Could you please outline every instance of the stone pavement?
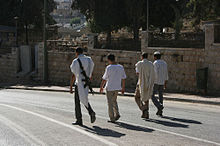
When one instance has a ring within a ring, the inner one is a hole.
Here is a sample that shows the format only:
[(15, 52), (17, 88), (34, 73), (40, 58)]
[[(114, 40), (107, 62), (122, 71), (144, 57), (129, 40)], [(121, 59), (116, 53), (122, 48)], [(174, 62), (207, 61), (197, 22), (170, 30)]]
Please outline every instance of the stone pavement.
[[(176, 101), (182, 102), (199, 103), (204, 104), (219, 105), (220, 107), (220, 97), (203, 96), (197, 95), (182, 94), (178, 93), (166, 93), (164, 94), (164, 98), (165, 100)], [(62, 92), (69, 92), (69, 86), (36, 86), (38, 85), (31, 86), (17, 85), (14, 85), (10, 86), (0, 86), (0, 88), (11, 89), (15, 89), (32, 90), (45, 91)], [(131, 93), (126, 92), (123, 96), (128, 97), (133, 97), (134, 95), (135, 94), (131, 92)], [(100, 94), (99, 92), (99, 88), (94, 88), (95, 94)], [(120, 95), (122, 96), (121, 93)]]

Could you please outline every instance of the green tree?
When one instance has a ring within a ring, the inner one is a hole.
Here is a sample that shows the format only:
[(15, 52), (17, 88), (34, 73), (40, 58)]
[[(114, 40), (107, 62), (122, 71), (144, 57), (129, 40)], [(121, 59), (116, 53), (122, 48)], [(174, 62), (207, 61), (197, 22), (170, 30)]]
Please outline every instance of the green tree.
[[(9, 25), (13, 26), (15, 24), (14, 19), (15, 15), (19, 17), (19, 24), (20, 28), (25, 28), (26, 36), (26, 42), (28, 45), (28, 26), (32, 26), (39, 29), (42, 28), (43, 24), (43, 18), (44, 0), (8, 0), (6, 1), (1, 1), (0, 4), (0, 10), (1, 14), (0, 23), (4, 25)], [(50, 11), (51, 13), (56, 6), (56, 2), (55, 4), (54, 0), (47, 0), (48, 3), (47, 8), (48, 10), (46, 14), (48, 24), (54, 24), (55, 22), (51, 16), (50, 15)]]
[[(159, 0), (149, 0), (149, 25), (158, 28), (160, 28), (161, 32), (164, 27), (172, 27), (176, 17), (175, 12), (172, 6), (172, 5), (176, 6), (177, 4), (176, 0), (167, 0), (163, 1)], [(147, 22), (147, 0), (137, 0), (139, 1), (133, 0), (124, 0), (126, 4), (126, 11), (128, 16), (129, 22), (127, 26), (133, 29), (134, 39), (136, 41), (140, 40), (139, 39), (139, 30), (141, 27), (145, 30), (146, 30)]]
[[(134, 39), (137, 42), (139, 39), (139, 30), (141, 27), (146, 30), (147, 18), (147, 0), (119, 0), (121, 1), (115, 0), (74, 0), (73, 3), (73, 8), (79, 9), (87, 18), (87, 20), (90, 24), (90, 27), (93, 32), (106, 32), (108, 35), (107, 40), (110, 40), (111, 31), (119, 29), (126, 26), (133, 31)], [(167, 0), (163, 1), (159, 0), (149, 0), (149, 24), (160, 29), (162, 32), (162, 28), (167, 27), (171, 27), (175, 26), (177, 30), (176, 32), (180, 32), (181, 27), (182, 19), (186, 6), (187, 0), (182, 0), (178, 1), (174, 0)]]
[(144, 11), (146, 11), (146, 5), (145, 1), (147, 0), (124, 0), (125, 4), (126, 12), (128, 20), (128, 25), (133, 31), (134, 36), (134, 40), (137, 41), (139, 40), (139, 29), (141, 26), (141, 22), (143, 22), (144, 16)]
[(72, 8), (75, 9), (79, 9), (86, 17), (92, 32), (100, 33), (101, 32), (105, 32), (107, 35), (107, 44), (110, 45), (111, 43), (111, 33), (113, 30), (117, 30), (122, 27), (126, 25), (125, 24), (126, 19), (124, 19), (124, 11), (122, 11), (123, 6), (121, 2), (122, 1), (114, 0), (75, 0), (74, 2), (73, 0)]
[[(149, 24), (157, 28), (160, 28), (161, 32), (164, 27), (173, 27), (173, 23), (175, 20), (175, 12), (172, 6), (172, 5), (176, 6), (176, 0), (167, 0), (163, 1), (159, 0), (149, 0), (149, 5), (150, 9), (149, 16)], [(145, 15), (146, 17), (146, 13), (145, 11)]]
[(193, 23), (193, 27), (194, 26), (198, 25), (201, 21), (210, 20), (216, 19), (216, 18), (220, 17), (220, 1), (218, 0), (190, 0), (188, 3), (188, 7), (192, 9), (191, 13), (189, 13), (189, 16), (194, 19)]

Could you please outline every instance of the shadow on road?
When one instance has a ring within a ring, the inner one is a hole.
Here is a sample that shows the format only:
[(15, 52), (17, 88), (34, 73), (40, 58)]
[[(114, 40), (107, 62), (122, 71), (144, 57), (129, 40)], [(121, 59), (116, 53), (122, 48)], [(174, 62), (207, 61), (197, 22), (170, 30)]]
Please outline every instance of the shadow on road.
[(152, 132), (155, 130), (147, 128), (138, 126), (132, 125), (126, 123), (120, 122), (116, 122), (115, 124), (119, 127), (124, 128), (130, 130), (138, 131), (147, 132)]
[(161, 120), (151, 119), (146, 119), (145, 121), (154, 123), (169, 127), (174, 127), (187, 128), (190, 126), (188, 125), (182, 124), (174, 122), (170, 122)]
[(98, 135), (110, 137), (114, 137), (119, 138), (126, 135), (127, 134), (125, 134), (115, 131), (105, 128), (102, 128), (97, 126), (93, 126), (92, 128), (85, 126), (82, 127), (86, 129), (86, 131), (87, 131)]
[(161, 118), (165, 119), (169, 119), (169, 120), (181, 122), (186, 123), (199, 124), (203, 124), (201, 122), (194, 120), (187, 119), (177, 118), (168, 116), (164, 116)]

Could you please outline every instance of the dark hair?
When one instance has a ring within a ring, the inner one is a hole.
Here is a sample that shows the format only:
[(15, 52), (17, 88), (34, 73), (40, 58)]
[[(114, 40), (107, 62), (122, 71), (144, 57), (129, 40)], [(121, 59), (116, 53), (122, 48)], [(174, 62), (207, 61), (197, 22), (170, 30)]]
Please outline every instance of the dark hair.
[(146, 52), (142, 53), (142, 57), (145, 59), (149, 58), (148, 57), (148, 53), (144, 53)]
[(115, 56), (113, 54), (109, 54), (107, 57), (107, 59), (111, 61), (115, 61)]
[(83, 54), (83, 49), (81, 48), (77, 48), (76, 51), (76, 53), (81, 54)]
[(155, 59), (161, 59), (161, 54), (156, 54), (153, 56), (157, 58)]

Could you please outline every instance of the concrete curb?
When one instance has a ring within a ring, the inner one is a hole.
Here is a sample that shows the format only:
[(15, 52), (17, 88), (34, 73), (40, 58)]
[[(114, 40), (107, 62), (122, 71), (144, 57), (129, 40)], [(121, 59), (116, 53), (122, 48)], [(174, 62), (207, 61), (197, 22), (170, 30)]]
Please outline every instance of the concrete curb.
[[(182, 98), (173, 98), (166, 96), (164, 96), (164, 100), (173, 101), (183, 102), (192, 103), (196, 103), (210, 105), (215, 105), (220, 106), (220, 102), (209, 101), (199, 100), (188, 99)], [(38, 88), (22, 87), (6, 87), (1, 89), (15, 89), (28, 90), (43, 91), (59, 92), (66, 92), (66, 93), (70, 91), (66, 90), (59, 89), (61, 90), (55, 89), (46, 89)], [(125, 93), (124, 95), (120, 94), (119, 95), (121, 96), (134, 97), (134, 94), (132, 93), (128, 94), (130, 93)], [(98, 92), (97, 92), (94, 93), (100, 95), (102, 94)], [(102, 95), (104, 95), (103, 93)]]
[(170, 101), (186, 102), (189, 103), (196, 103), (210, 105), (215, 105), (220, 106), (220, 102), (207, 101), (199, 100), (188, 99), (178, 98), (172, 98), (165, 96), (164, 99)]

